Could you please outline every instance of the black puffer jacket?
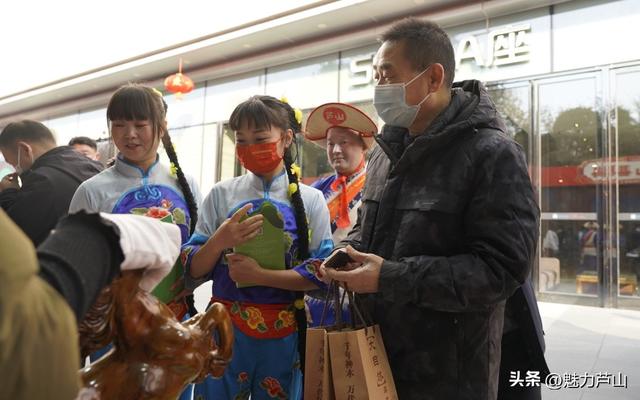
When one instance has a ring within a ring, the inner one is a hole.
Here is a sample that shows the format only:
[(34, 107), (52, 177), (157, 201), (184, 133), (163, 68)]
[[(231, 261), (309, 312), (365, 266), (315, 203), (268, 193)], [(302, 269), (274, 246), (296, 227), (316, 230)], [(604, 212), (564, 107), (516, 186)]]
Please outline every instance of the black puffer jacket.
[(70, 201), (79, 185), (102, 170), (102, 165), (76, 152), (70, 146), (61, 146), (48, 151), (36, 159), (31, 168), (21, 174), (22, 185), (21, 189), (6, 189), (0, 193), (0, 205), (18, 226), (23, 230), (36, 246), (42, 242), (56, 225), (59, 219), (68, 213)]
[(361, 251), (377, 254), (385, 259), (380, 276), (378, 293), (361, 297), (363, 304), (380, 326), (401, 400), (494, 399), (496, 395), (505, 300), (521, 285), (529, 274), (537, 242), (539, 214), (523, 153), (519, 145), (505, 135), (504, 125), (486, 91), (479, 81), (464, 81), (454, 85), (450, 104), (431, 125), (426, 133), (411, 140), (406, 129), (385, 126), (377, 140), (379, 145), (371, 154), (358, 222), (342, 245), (350, 244)]

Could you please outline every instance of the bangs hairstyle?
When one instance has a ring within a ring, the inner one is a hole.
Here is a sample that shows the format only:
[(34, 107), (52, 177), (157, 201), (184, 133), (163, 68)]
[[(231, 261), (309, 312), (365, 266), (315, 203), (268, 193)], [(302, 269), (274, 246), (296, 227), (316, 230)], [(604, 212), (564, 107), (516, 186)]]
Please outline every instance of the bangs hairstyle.
[(270, 96), (253, 96), (238, 105), (231, 114), (229, 121), (229, 126), (233, 131), (237, 131), (243, 127), (242, 124), (245, 122), (250, 129), (263, 129), (268, 130), (274, 126), (281, 129), (286, 130), (291, 128), (289, 121), (289, 115), (278, 99)]
[(107, 116), (108, 122), (118, 120), (134, 121), (137, 120), (149, 120), (155, 133), (159, 135), (162, 130), (165, 130), (165, 123), (167, 106), (163, 99), (150, 88), (148, 87), (136, 84), (128, 84), (118, 89), (112, 96), (107, 108)]

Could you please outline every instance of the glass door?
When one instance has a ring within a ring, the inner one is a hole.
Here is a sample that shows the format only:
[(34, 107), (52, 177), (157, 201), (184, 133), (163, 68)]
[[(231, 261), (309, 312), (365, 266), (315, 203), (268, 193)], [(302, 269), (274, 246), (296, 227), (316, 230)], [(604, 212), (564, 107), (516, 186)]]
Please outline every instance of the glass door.
[(222, 123), (219, 135), (218, 160), (218, 172), (217, 181), (223, 180), (242, 175), (245, 171), (236, 156), (235, 145), (235, 135), (227, 123)]
[(612, 105), (609, 121), (611, 131), (616, 143), (614, 157), (612, 164), (612, 172), (616, 181), (615, 190), (615, 202), (618, 209), (617, 220), (617, 229), (614, 236), (618, 251), (615, 258), (615, 276), (618, 284), (614, 291), (618, 305), (622, 307), (640, 307), (640, 294), (637, 283), (640, 279), (640, 66), (614, 69), (610, 74)]
[(541, 240), (538, 274), (538, 288), (541, 293), (573, 295), (574, 302), (589, 304), (600, 304), (605, 297), (605, 277), (604, 248), (610, 244), (605, 234), (606, 204), (606, 184), (607, 172), (603, 162), (607, 155), (606, 133), (602, 121), (600, 102), (601, 84), (598, 74), (580, 74), (539, 80), (533, 83), (536, 97), (534, 117), (536, 141), (535, 163), (538, 177), (537, 182), (541, 212)]

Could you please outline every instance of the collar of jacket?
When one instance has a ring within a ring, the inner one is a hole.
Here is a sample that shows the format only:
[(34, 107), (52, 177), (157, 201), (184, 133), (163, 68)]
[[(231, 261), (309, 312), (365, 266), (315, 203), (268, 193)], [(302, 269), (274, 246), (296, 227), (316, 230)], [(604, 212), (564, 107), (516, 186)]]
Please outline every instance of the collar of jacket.
[(156, 161), (151, 165), (147, 171), (145, 171), (141, 168), (127, 161), (120, 155), (118, 155), (115, 160), (114, 169), (115, 167), (116, 171), (125, 176), (136, 178), (147, 178), (154, 175), (158, 170), (157, 166), (159, 162), (159, 157), (160, 156), (156, 155)]
[(422, 160), (427, 154), (445, 147), (464, 134), (476, 132), (477, 127), (493, 127), (500, 130), (504, 130), (496, 111), (484, 88), (480, 82), (474, 80), (453, 83), (451, 102), (436, 118), (423, 134), (419, 135), (405, 146), (405, 138), (409, 133), (408, 129), (393, 126), (385, 125), (380, 135), (376, 137), (377, 141), (392, 162), (394, 173), (400, 173), (410, 166)]
[(35, 160), (29, 170), (33, 170), (46, 165), (50, 163), (59, 163), (59, 160), (57, 158), (60, 154), (65, 153), (68, 151), (73, 151), (72, 147), (66, 146), (60, 146), (51, 149), (47, 151)]
[(262, 191), (264, 199), (270, 199), (270, 192), (276, 192), (280, 190), (287, 190), (288, 186), (288, 178), (286, 175), (284, 168), (277, 174), (273, 177), (271, 181), (268, 181), (250, 171), (246, 173), (250, 183), (257, 191)]
[(80, 182), (101, 171), (103, 168), (101, 163), (87, 158), (87, 157), (77, 152), (70, 146), (59, 146), (47, 151), (35, 160), (32, 166), (21, 174), (21, 180), (28, 179), (29, 175), (40, 168), (45, 167), (56, 169), (63, 172), (72, 177)]

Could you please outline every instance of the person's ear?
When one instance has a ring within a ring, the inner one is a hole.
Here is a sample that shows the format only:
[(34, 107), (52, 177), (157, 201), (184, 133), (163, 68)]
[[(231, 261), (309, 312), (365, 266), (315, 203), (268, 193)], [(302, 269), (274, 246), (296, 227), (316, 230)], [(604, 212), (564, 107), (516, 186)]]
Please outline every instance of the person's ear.
[(439, 63), (435, 63), (430, 66), (430, 70), (426, 73), (428, 81), (429, 88), (429, 92), (438, 92), (442, 88), (445, 83), (445, 71), (443, 65)]
[(33, 148), (27, 143), (23, 141), (20, 141), (16, 142), (16, 148), (18, 152), (22, 149), (26, 155), (30, 156), (31, 158), (33, 155)]
[(284, 142), (285, 144), (285, 148), (289, 148), (291, 145), (293, 141), (293, 138), (294, 134), (292, 129), (287, 129), (285, 132)]

